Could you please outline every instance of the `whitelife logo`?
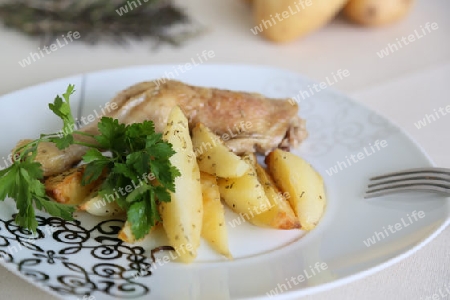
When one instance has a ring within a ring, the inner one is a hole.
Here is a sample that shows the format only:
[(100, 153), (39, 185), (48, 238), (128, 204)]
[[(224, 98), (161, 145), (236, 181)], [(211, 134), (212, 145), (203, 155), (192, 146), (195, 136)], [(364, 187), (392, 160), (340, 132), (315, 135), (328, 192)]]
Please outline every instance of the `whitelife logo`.
[(82, 116), (80, 119), (76, 118), (75, 123), (62, 129), (58, 133), (59, 136), (62, 137), (66, 135), (70, 134), (91, 123), (110, 113), (118, 108), (118, 107), (117, 103), (112, 102), (107, 102), (104, 106), (103, 108), (101, 104), (99, 107), (102, 110), (99, 114), (95, 108), (93, 111), (93, 113), (86, 116)]
[[(262, 21), (259, 25), (255, 27), (250, 29), (251, 31), (254, 35), (258, 35), (260, 33), (265, 29), (267, 29), (275, 25), (279, 22), (281, 22), (296, 14), (300, 12), (307, 7), (311, 6), (312, 4), (312, 0), (301, 0), (293, 3), (294, 8), (290, 5), (289, 4), (288, 10), (286, 10), (280, 13), (276, 13), (274, 17), (271, 13), (270, 18), (270, 20), (262, 20)], [(277, 18), (278, 22), (274, 19)]]
[(337, 83), (347, 77), (351, 75), (350, 74), (349, 70), (345, 69), (340, 69), (336, 71), (336, 75), (333, 71), (331, 74), (331, 80), (329, 76), (325, 77), (325, 81), (319, 83), (315, 83), (311, 85), (308, 85), (307, 89), (301, 90), (294, 96), (289, 100), (289, 104), (295, 105), (295, 102), (298, 103), (320, 92)]
[(5, 160), (5, 157), (2, 157), (2, 161), (0, 161), (0, 171), (9, 167), (10, 166), (16, 161), (20, 159), (20, 155), (17, 153), (13, 155), (11, 154), (9, 154)]
[[(417, 129), (420, 129), (437, 120), (440, 119), (441, 116), (446, 116), (449, 112), (450, 114), (450, 105), (448, 105), (444, 108), (440, 107), (438, 110), (434, 109), (434, 115), (432, 114), (426, 114), (424, 118), (415, 123), (414, 124)], [(439, 110), (440, 114), (438, 112)]]
[[(43, 49), (38, 48), (38, 53), (34, 52), (30, 52), (30, 55), (26, 58), (21, 61), (19, 61), (19, 65), (24, 68), (25, 67), (31, 64), (31, 63), (41, 59), (42, 58), (46, 55), (50, 54), (67, 45), (71, 42), (80, 38), (80, 32), (76, 31), (72, 33), (70, 30), (67, 34), (67, 40), (65, 34), (61, 35), (65, 43), (61, 43), (59, 36), (56, 40), (56, 43), (54, 43), (49, 46), (44, 46)], [(43, 51), (44, 49), (45, 53)]]
[[(234, 219), (230, 221), (228, 221), (228, 224), (233, 228), (235, 228), (240, 225), (260, 214), (264, 213), (274, 207), (276, 205), (270, 203), (269, 199), (268, 198), (266, 202), (261, 203), (259, 207), (252, 207), (254, 208), (248, 210), (248, 213), (239, 213), (239, 217)], [(277, 197), (276, 202), (283, 201), (290, 198), (290, 194), (287, 192), (283, 193), (279, 192), (276, 197)], [(259, 194), (258, 197), (260, 196)]]
[(387, 47), (378, 52), (377, 53), (377, 54), (379, 58), (383, 58), (395, 52), (400, 50), (404, 46), (406, 46), (422, 38), (433, 31), (438, 29), (439, 27), (437, 23), (436, 22), (432, 23), (428, 22), (425, 24), (425, 28), (422, 27), (424, 26), (420, 26), (421, 31), (422, 35), (417, 31), (419, 30), (414, 30), (414, 33), (407, 36), (407, 37), (403, 36), (400, 40), (398, 38), (396, 39), (397, 43), (388, 43)]
[[(228, 126), (227, 125), (227, 130), (226, 132), (221, 134), (221, 135), (217, 132), (214, 133), (218, 136), (220, 135), (220, 140), (224, 141), (225, 142), (247, 131), (251, 128), (252, 128), (252, 122), (248, 121), (246, 122), (242, 121), (239, 123), (235, 123), (232, 127)], [(216, 140), (213, 140), (212, 143), (208, 142), (202, 142), (201, 146), (194, 149), (194, 153), (197, 158), (205, 152), (216, 147), (217, 145)], [(181, 151), (181, 149), (176, 149), (177, 152)], [(219, 140), (218, 138), (217, 141)]]
[(300, 274), (296, 277), (292, 276), (290, 279), (286, 278), (285, 281), (287, 283), (280, 283), (273, 289), (266, 293), (267, 296), (271, 298), (291, 289), (295, 286), (306, 280), (311, 278), (317, 275), (323, 271), (328, 269), (328, 265), (325, 263), (316, 262), (314, 266), (309, 265), (309, 270), (305, 269), (302, 274)]
[(184, 65), (180, 65), (172, 67), (172, 71), (167, 71), (155, 82), (158, 87), (162, 84), (171, 79), (178, 77), (196, 67), (202, 64), (215, 57), (215, 52), (212, 50), (204, 50), (201, 54), (197, 53), (196, 58), (194, 57), (191, 58), (190, 62), (185, 63)]
[(334, 166), (325, 171), (330, 176), (336, 174), (352, 165), (352, 163), (356, 164), (357, 163), (365, 158), (374, 154), (384, 148), (388, 146), (387, 140), (376, 140), (373, 146), (370, 142), (368, 147), (364, 147), (361, 151), (356, 154), (351, 154), (350, 157), (345, 156), (345, 161), (337, 161), (335, 166)]
[(116, 13), (120, 16), (121, 16), (129, 12), (128, 8), (129, 8), (131, 12), (134, 9), (144, 4), (141, 2), (147, 3), (148, 2), (152, 0), (141, 0), (137, 0), (135, 1), (127, 1), (127, 4), (122, 6), (118, 9), (116, 9)]
[(367, 248), (386, 238), (391, 234), (393, 234), (397, 232), (406, 227), (407, 227), (425, 217), (425, 215), (424, 211), (414, 211), (410, 214), (412, 215), (407, 214), (407, 221), (403, 218), (400, 219), (401, 222), (399, 222), (394, 225), (388, 225), (387, 228), (383, 225), (383, 231), (377, 232), (375, 231), (373, 236), (364, 241), (363, 241)]

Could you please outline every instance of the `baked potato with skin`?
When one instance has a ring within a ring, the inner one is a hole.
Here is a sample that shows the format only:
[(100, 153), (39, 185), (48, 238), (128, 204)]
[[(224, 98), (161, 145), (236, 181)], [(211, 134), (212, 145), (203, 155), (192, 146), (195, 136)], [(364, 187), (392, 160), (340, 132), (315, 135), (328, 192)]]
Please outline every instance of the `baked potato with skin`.
[(269, 154), (266, 158), (266, 163), (272, 177), (277, 185), (283, 192), (287, 192), (290, 196), (289, 200), (299, 220), (302, 230), (311, 230), (316, 226), (323, 215), (326, 203), (326, 198), (323, 180), (319, 173), (314, 170), (309, 163), (292, 153), (284, 151), (280, 149), (276, 149)]

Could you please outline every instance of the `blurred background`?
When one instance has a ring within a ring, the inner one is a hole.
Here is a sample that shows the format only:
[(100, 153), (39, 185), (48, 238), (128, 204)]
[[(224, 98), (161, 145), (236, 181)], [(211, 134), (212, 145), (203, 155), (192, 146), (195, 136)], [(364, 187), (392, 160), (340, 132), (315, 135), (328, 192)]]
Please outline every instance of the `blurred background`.
[[(438, 165), (450, 168), (448, 131), (450, 120), (441, 120), (436, 130), (417, 130), (412, 124), (437, 107), (449, 105), (450, 55), (450, 2), (446, 0), (213, 0), (134, 1), (102, 0), (17, 1), (10, 2), (2, 0), (0, 11), (0, 95), (43, 82), (71, 75), (106, 69), (152, 64), (185, 64), (205, 51), (213, 51), (214, 55), (205, 64), (237, 64), (268, 65), (298, 72), (318, 81), (322, 81), (340, 69), (349, 71), (352, 76), (336, 82), (332, 88), (343, 92), (387, 117), (410, 134), (419, 142)], [(398, 264), (365, 279), (307, 298), (315, 300), (322, 299), (425, 299), (446, 284), (450, 286), (450, 232), (448, 228), (439, 237), (417, 253)], [(48, 299), (47, 295), (15, 277), (2, 268), (0, 272), (0, 285), (3, 289), (2, 297), (34, 297), (38, 299)]]
[[(188, 39), (178, 47), (162, 42), (155, 50), (153, 41), (146, 39), (142, 42), (129, 39), (129, 46), (118, 45), (106, 38), (107, 31), (97, 33), (98, 39), (103, 38), (108, 41), (100, 41), (95, 46), (85, 44), (83, 31), (79, 39), (24, 68), (17, 63), (26, 58), (40, 46), (40, 38), (28, 38), (13, 29), (1, 28), (1, 52), (0, 63), (2, 70), (7, 70), (8, 76), (3, 76), (3, 82), (0, 88), (0, 95), (22, 87), (32, 85), (60, 77), (97, 70), (147, 64), (183, 63), (205, 50), (214, 50), (217, 56), (209, 63), (260, 64), (267, 64), (300, 72), (314, 79), (321, 80), (339, 68), (346, 68), (352, 73), (358, 69), (365, 70), (358, 75), (338, 83), (335, 88), (345, 91), (353, 91), (363, 89), (421, 69), (442, 64), (448, 62), (450, 50), (449, 36), (450, 22), (448, 15), (450, 8), (447, 0), (413, 1), (413, 5), (399, 21), (379, 27), (366, 27), (353, 23), (341, 14), (335, 18), (331, 16), (323, 25), (288, 42), (279, 44), (263, 38), (263, 34), (254, 35), (250, 29), (258, 25), (254, 15), (255, 8), (244, 0), (193, 0), (183, 1), (179, 0), (172, 3), (184, 11), (192, 20), (192, 24), (198, 24), (204, 28), (204, 33)], [(423, 38), (382, 59), (376, 53), (403, 36), (413, 34), (428, 22), (436, 22), (439, 28)], [(114, 10), (110, 15), (115, 23), (128, 15), (120, 16)], [(397, 2), (406, 3), (407, 1), (388, 0), (371, 2)], [(320, 17), (320, 12), (314, 11), (313, 20)], [(86, 12), (79, 17), (88, 18)], [(263, 3), (277, 2), (257, 0)], [(289, 2), (284, 0), (278, 2)]]

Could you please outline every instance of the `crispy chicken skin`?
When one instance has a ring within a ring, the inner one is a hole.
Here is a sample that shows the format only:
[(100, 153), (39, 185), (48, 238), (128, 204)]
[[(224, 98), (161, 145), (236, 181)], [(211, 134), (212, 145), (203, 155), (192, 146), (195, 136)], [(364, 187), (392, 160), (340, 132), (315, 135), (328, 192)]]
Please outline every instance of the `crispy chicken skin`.
[[(156, 131), (163, 132), (170, 111), (175, 105), (179, 105), (187, 117), (191, 128), (200, 122), (224, 139), (226, 144), (234, 151), (238, 153), (251, 152), (266, 153), (277, 147), (295, 147), (307, 137), (305, 122), (298, 117), (298, 106), (293, 102), (286, 99), (269, 99), (259, 94), (239, 92), (210, 88), (190, 86), (177, 81), (169, 81), (159, 86), (154, 80), (137, 84), (123, 91), (111, 101), (119, 107), (107, 115), (127, 124), (147, 120), (154, 120)], [(97, 124), (93, 123), (84, 129), (91, 133), (97, 133)]]
[[(118, 94), (110, 103), (109, 107), (116, 107), (115, 111), (111, 109), (106, 115), (127, 124), (150, 120), (154, 121), (156, 132), (163, 132), (169, 114), (172, 108), (178, 104), (189, 120), (189, 124), (191, 128), (200, 122), (209, 128), (223, 139), (228, 147), (237, 153), (254, 152), (265, 154), (271, 150), (278, 147), (284, 148), (297, 147), (307, 136), (304, 120), (298, 118), (298, 106), (294, 102), (287, 99), (269, 99), (259, 94), (192, 86), (176, 81), (170, 80), (163, 83), (152, 81), (139, 83), (128, 88)], [(69, 168), (74, 164), (80, 161), (85, 149), (77, 145), (73, 145), (60, 153), (58, 163), (41, 161), (46, 176), (59, 173)], [(98, 134), (97, 125), (98, 119), (80, 130), (94, 134)], [(57, 165), (57, 168), (51, 167)]]

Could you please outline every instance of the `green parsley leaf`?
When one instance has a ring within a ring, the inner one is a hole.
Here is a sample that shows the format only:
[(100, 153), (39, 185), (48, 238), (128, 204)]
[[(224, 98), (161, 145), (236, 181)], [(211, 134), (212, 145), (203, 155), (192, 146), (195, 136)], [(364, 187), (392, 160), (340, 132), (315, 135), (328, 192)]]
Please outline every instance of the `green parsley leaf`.
[(116, 163), (113, 168), (113, 171), (114, 173), (122, 175), (127, 178), (135, 181), (139, 181), (138, 177), (134, 171), (133, 173), (133, 169), (130, 169), (128, 165), (121, 163)]
[(154, 224), (149, 217), (151, 216), (150, 205), (144, 201), (140, 201), (138, 202), (134, 202), (129, 208), (127, 212), (127, 220), (130, 222), (132, 231), (136, 239), (141, 239), (147, 234), (149, 230)]
[(0, 172), (0, 201), (4, 201), (6, 197), (11, 196), (9, 197), (13, 197), (17, 194), (16, 187), (16, 179), (18, 171), (19, 171), (18, 164), (12, 164), (11, 166), (6, 169), (5, 169)]
[(74, 139), (73, 135), (69, 134), (71, 135), (64, 135), (61, 137), (50, 138), (50, 140), (48, 140), (56, 145), (58, 149), (62, 150), (68, 147), (74, 143)]
[(105, 158), (101, 152), (98, 149), (92, 148), (86, 152), (82, 158), (85, 163), (89, 163), (94, 161), (101, 160), (101, 161), (105, 160)]
[(98, 122), (98, 127), (100, 134), (95, 136), (96, 141), (99, 143), (100, 148), (106, 149), (112, 151), (118, 156), (126, 150), (125, 136), (126, 126), (125, 124), (120, 124), (117, 119), (113, 119), (108, 117), (102, 117), (99, 123)]
[(15, 218), (17, 225), (32, 231), (36, 231), (37, 227), (37, 222), (34, 207), (47, 211), (50, 215), (67, 219), (72, 219), (74, 208), (70, 206), (51, 201), (45, 192), (45, 187), (43, 183), (43, 174), (42, 165), (35, 160), (39, 143), (44, 142), (52, 142), (60, 149), (64, 149), (75, 142), (72, 133), (75, 126), (75, 122), (71, 112), (70, 103), (70, 97), (74, 92), (74, 85), (69, 85), (62, 97), (58, 96), (54, 99), (54, 102), (49, 104), (49, 108), (63, 121), (63, 130), (58, 133), (48, 134), (41, 134), (39, 138), (15, 150), (14, 156), (18, 155), (13, 164), (7, 168), (0, 171), (0, 200), (2, 201), (9, 197), (15, 200), (16, 205), (18, 212)]
[(83, 175), (81, 183), (83, 185), (87, 185), (95, 181), (100, 178), (105, 171), (106, 170), (110, 169), (108, 168), (111, 163), (107, 160), (98, 160), (90, 163), (86, 165)]
[[(37, 224), (34, 207), (55, 216), (71, 220), (74, 211), (74, 207), (54, 202), (46, 195), (41, 164), (35, 160), (39, 143), (44, 142), (52, 142), (60, 149), (64, 149), (73, 144), (77, 144), (90, 147), (82, 159), (86, 165), (83, 173), (82, 184), (86, 185), (100, 178), (105, 177), (99, 189), (99, 195), (109, 201), (115, 201), (119, 206), (127, 211), (127, 219), (132, 225), (132, 231), (137, 239), (144, 237), (157, 222), (161, 220), (158, 210), (158, 202), (167, 202), (171, 200), (170, 192), (175, 192), (175, 178), (180, 175), (179, 171), (172, 165), (169, 159), (175, 152), (170, 143), (164, 141), (161, 134), (155, 133), (155, 127), (153, 121), (147, 121), (128, 125), (122, 124), (116, 119), (104, 117), (98, 123), (99, 135), (93, 136), (98, 144), (87, 144), (76, 140), (73, 134), (77, 134), (76, 125), (70, 108), (70, 97), (75, 91), (73, 85), (69, 85), (62, 97), (58, 96), (49, 105), (50, 110), (63, 121), (63, 128), (59, 133), (47, 134), (41, 134), (40, 138), (16, 150), (19, 155), (19, 159), (6, 169), (0, 171), (0, 200), (10, 197), (15, 200), (18, 211), (15, 219), (18, 225), (33, 231), (37, 229)], [(155, 181), (149, 182), (148, 174), (155, 175)]]
[(171, 195), (168, 193), (167, 192), (165, 188), (161, 186), (156, 186), (154, 189), (155, 194), (157, 198), (160, 202), (170, 202), (171, 200)]
[[(88, 152), (84, 159), (87, 164), (86, 170), (94, 169), (99, 174), (99, 166), (94, 165), (102, 161), (109, 161), (107, 176), (99, 191), (100, 196), (109, 199), (113, 197), (119, 206), (127, 211), (127, 219), (132, 225), (132, 231), (136, 238), (143, 237), (157, 221), (161, 220), (158, 210), (158, 201), (167, 202), (171, 200), (170, 192), (175, 190), (175, 178), (180, 175), (179, 171), (171, 165), (169, 158), (175, 153), (170, 143), (164, 141), (161, 134), (155, 133), (153, 121), (147, 121), (127, 125), (121, 124), (116, 120), (104, 116), (98, 124), (100, 135), (95, 137), (101, 149), (112, 153), (112, 157), (105, 157), (102, 153), (94, 151)], [(149, 183), (147, 176), (151, 173), (156, 177), (156, 183)], [(90, 172), (85, 172), (85, 176), (89, 176)]]
[(136, 152), (129, 154), (126, 158), (126, 164), (131, 170), (135, 170), (138, 174), (143, 174), (149, 171), (150, 156), (147, 152), (143, 151), (138, 151), (140, 152)]
[(75, 127), (75, 123), (74, 119), (72, 115), (70, 104), (70, 96), (75, 92), (74, 85), (69, 85), (66, 90), (66, 91), (63, 95), (64, 101), (59, 95), (55, 98), (54, 103), (49, 103), (49, 108), (59, 117), (63, 120), (63, 132), (67, 135), (72, 133)]
[(153, 188), (149, 185), (141, 185), (128, 194), (126, 198), (126, 201), (132, 203), (132, 202), (136, 202), (142, 199), (142, 195), (148, 191), (152, 189)]
[(59, 203), (51, 200), (47, 197), (36, 197), (35, 200), (36, 207), (41, 210), (42, 209), (49, 213), (50, 215), (60, 217), (66, 220), (73, 220), (73, 212), (75, 211), (75, 207), (64, 204)]

